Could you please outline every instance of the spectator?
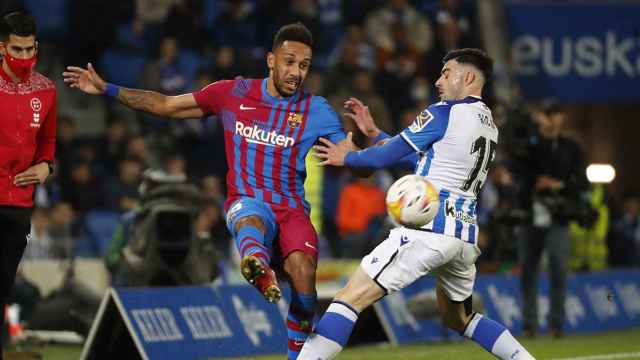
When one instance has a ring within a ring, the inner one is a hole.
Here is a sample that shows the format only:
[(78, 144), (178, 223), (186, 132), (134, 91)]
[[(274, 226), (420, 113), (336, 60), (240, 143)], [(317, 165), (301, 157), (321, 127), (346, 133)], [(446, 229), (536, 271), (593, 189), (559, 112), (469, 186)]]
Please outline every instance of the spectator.
[(250, 54), (253, 48), (259, 46), (258, 37), (257, 22), (254, 16), (253, 7), (250, 1), (244, 0), (226, 0), (224, 3), (224, 8), (216, 21), (216, 28), (214, 32), (214, 39), (217, 45), (227, 47), (231, 47), (236, 50)]
[(71, 258), (73, 256), (77, 237), (74, 230), (74, 223), (76, 219), (76, 215), (71, 204), (67, 202), (60, 202), (51, 207), (48, 230), (52, 245), (50, 253), (60, 258), (67, 259)]
[(170, 95), (175, 95), (183, 93), (187, 91), (187, 76), (181, 70), (178, 64), (178, 59), (179, 45), (176, 38), (168, 36), (163, 38), (160, 43), (158, 58), (148, 63), (145, 67), (142, 81), (143, 87)]
[(609, 208), (606, 203), (606, 193), (603, 184), (592, 184), (588, 206), (592, 212), (588, 221), (572, 222), (569, 227), (571, 236), (572, 246), (570, 264), (571, 270), (584, 271), (595, 271), (604, 270), (607, 266), (607, 248), (606, 239), (609, 228)]
[(389, 112), (383, 99), (380, 95), (376, 93), (372, 77), (369, 72), (362, 70), (358, 70), (351, 76), (351, 81), (347, 82), (348, 85), (342, 86), (334, 97), (329, 101), (334, 104), (342, 104), (351, 97), (358, 98), (369, 107), (371, 114), (375, 117), (377, 125), (384, 131), (388, 133), (395, 133), (396, 127), (392, 122)]
[(204, 240), (212, 239), (218, 253), (223, 254), (222, 258), (229, 259), (231, 256), (232, 242), (225, 223), (222, 211), (217, 202), (209, 200), (204, 202), (200, 209), (196, 222), (196, 233), (199, 239)]
[(149, 149), (147, 142), (143, 136), (139, 135), (135, 135), (128, 139), (125, 157), (136, 159), (138, 161), (142, 164), (144, 168), (158, 168), (160, 164), (153, 153)]
[(142, 179), (142, 174), (143, 168), (141, 162), (135, 158), (125, 158), (119, 162), (119, 172), (117, 177), (109, 180), (106, 186), (105, 200), (107, 208), (111, 209), (124, 212), (124, 211), (131, 210), (137, 206), (139, 197), (138, 188)]
[(201, 186), (203, 194), (205, 199), (209, 201), (215, 201), (222, 209), (225, 199), (225, 195), (222, 181), (219, 176), (209, 175), (203, 178), (201, 182)]
[(74, 122), (69, 116), (61, 116), (58, 120), (57, 142), (56, 153), (56, 158), (57, 162), (60, 166), (59, 168), (62, 173), (60, 174), (63, 178), (68, 176), (68, 170), (71, 165), (71, 161), (75, 153), (76, 137), (76, 130)]
[(102, 184), (98, 177), (91, 171), (91, 162), (82, 158), (78, 158), (71, 164), (70, 174), (70, 178), (62, 183), (62, 200), (72, 206), (73, 210), (77, 212), (81, 215), (94, 208), (98, 208), (104, 205), (103, 201)]
[(124, 121), (118, 118), (115, 118), (109, 123), (105, 134), (101, 136), (98, 142), (98, 150), (99, 152), (98, 157), (107, 174), (115, 174), (117, 171), (117, 167), (118, 161), (124, 157), (125, 146), (127, 142), (128, 130)]
[[(416, 57), (421, 57), (433, 47), (433, 31), (426, 17), (421, 14), (410, 4), (408, 0), (389, 0), (386, 5), (367, 15), (365, 31), (370, 42), (375, 46), (379, 53), (379, 63), (384, 65), (388, 60), (394, 58), (393, 54), (402, 53), (411, 54)], [(407, 36), (410, 31), (411, 36)]]
[(623, 202), (623, 211), (620, 217), (613, 222), (612, 232), (609, 247), (609, 261), (612, 266), (619, 266), (624, 267), (633, 266), (640, 267), (640, 202), (636, 196), (627, 196)]
[(538, 329), (538, 290), (537, 279), (539, 271), (539, 264), (542, 252), (546, 249), (549, 259), (551, 305), (549, 316), (549, 327), (553, 337), (562, 337), (565, 316), (566, 285), (570, 252), (570, 240), (568, 230), (568, 222), (576, 216), (576, 206), (580, 206), (582, 195), (588, 188), (582, 151), (576, 142), (562, 135), (566, 114), (558, 104), (546, 101), (534, 115), (538, 124), (540, 136), (536, 139), (529, 164), (530, 179), (533, 203), (533, 223), (529, 230), (524, 231), (520, 239), (522, 262), (521, 287), (523, 299), (523, 322), (525, 334), (529, 336), (535, 336)]
[(357, 179), (344, 187), (339, 198), (336, 218), (338, 230), (342, 240), (344, 257), (355, 258), (361, 257), (373, 245), (372, 241), (376, 239), (382, 227), (383, 220), (386, 213), (385, 198), (385, 193), (374, 182), (372, 177), (364, 179)]
[[(363, 60), (361, 52), (361, 49), (364, 45), (358, 40), (351, 40), (345, 42), (340, 46), (336, 61), (330, 67), (327, 73), (327, 82), (326, 93), (331, 94), (344, 84), (345, 80), (351, 77), (353, 73), (361, 68), (367, 69), (367, 60)], [(354, 30), (348, 34), (359, 31)], [(360, 35), (350, 35), (356, 37)]]
[(167, 175), (174, 176), (182, 176), (186, 178), (187, 176), (186, 170), (187, 166), (186, 161), (182, 155), (178, 153), (171, 153), (166, 155), (163, 162), (163, 169)]
[(158, 25), (164, 22), (167, 18), (171, 7), (181, 2), (183, 0), (135, 0), (136, 10), (136, 17), (138, 18), (146, 24), (151, 24)]
[(34, 208), (31, 218), (31, 230), (23, 258), (26, 259), (46, 259), (55, 258), (52, 250), (53, 246), (53, 242), (50, 234), (49, 233), (49, 213), (47, 208)]

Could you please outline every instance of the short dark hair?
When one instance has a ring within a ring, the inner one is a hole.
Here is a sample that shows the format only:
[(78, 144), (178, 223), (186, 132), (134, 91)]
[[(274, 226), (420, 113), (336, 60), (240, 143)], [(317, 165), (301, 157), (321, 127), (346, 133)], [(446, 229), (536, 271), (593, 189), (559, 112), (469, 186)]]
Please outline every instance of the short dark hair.
[(443, 63), (453, 59), (460, 63), (469, 64), (473, 66), (479, 70), (487, 82), (491, 78), (493, 71), (493, 61), (483, 50), (476, 48), (464, 48), (453, 50), (448, 52), (443, 59)]
[(297, 22), (282, 26), (275, 35), (272, 47), (272, 51), (274, 51), (280, 47), (286, 41), (293, 41), (300, 42), (310, 47), (314, 46), (313, 45), (313, 37), (309, 29), (305, 25), (300, 22)]
[(37, 28), (35, 20), (33, 17), (17, 12), (12, 12), (2, 17), (0, 21), (0, 41), (4, 41), (6, 42), (11, 34), (23, 37), (33, 36), (37, 36)]

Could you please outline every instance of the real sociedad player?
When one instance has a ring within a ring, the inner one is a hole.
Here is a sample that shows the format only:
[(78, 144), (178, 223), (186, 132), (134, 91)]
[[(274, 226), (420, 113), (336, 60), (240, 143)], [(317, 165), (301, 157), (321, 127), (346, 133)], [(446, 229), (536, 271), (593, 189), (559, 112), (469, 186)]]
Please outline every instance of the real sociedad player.
[[(478, 230), (475, 218), (476, 199), (495, 155), (498, 138), (498, 130), (493, 122), (491, 112), (481, 99), (482, 91), (492, 72), (493, 61), (480, 49), (460, 49), (449, 52), (443, 59), (444, 65), (436, 85), (442, 102), (430, 106), (418, 115), (413, 124), (392, 138), (376, 129), (367, 135), (387, 140), (382, 145), (355, 152), (345, 143), (336, 145), (323, 138), (317, 147), (318, 155), (326, 165), (373, 169), (386, 167), (413, 157), (416, 174), (427, 177), (439, 190), (440, 207), (433, 221), (420, 229), (397, 228), (392, 230), (387, 238), (365, 257), (345, 287), (339, 291), (302, 349), (299, 358), (307, 360), (332, 360), (345, 346), (360, 312), (386, 295), (400, 290), (427, 274), (434, 274), (438, 280), (436, 291), (437, 301), (443, 324), (481, 345), (486, 350), (502, 360), (529, 360), (534, 358), (512, 335), (504, 326), (472, 309), (472, 293), (476, 274), (475, 261), (480, 252), (476, 242)], [(363, 123), (374, 123), (364, 104), (355, 99), (348, 103), (362, 128), (374, 128)]]
[(227, 176), (228, 197), (225, 205), (227, 225), (234, 238), (241, 256), (241, 271), (244, 277), (260, 291), (269, 302), (277, 302), (281, 296), (281, 291), (272, 267), (272, 263), (280, 264), (292, 286), (293, 293), (287, 322), (289, 358), (295, 359), (311, 329), (311, 323), (316, 307), (315, 277), (317, 262), (317, 236), (309, 217), (309, 205), (304, 196), (303, 184), (306, 178), (305, 157), (320, 136), (335, 142), (345, 141), (345, 136), (340, 119), (324, 98), (310, 94), (301, 88), (310, 68), (312, 57), (312, 34), (303, 24), (295, 23), (281, 27), (274, 38), (272, 49), (266, 58), (270, 76), (265, 79), (242, 79), (217, 81), (196, 92), (175, 96), (166, 96), (156, 92), (120, 87), (103, 81), (90, 64), (85, 68), (69, 66), (64, 74), (64, 80), (72, 87), (91, 94), (105, 94), (132, 108), (164, 117), (184, 119), (203, 117), (213, 113), (223, 122), (225, 133), (226, 158), (229, 169)]

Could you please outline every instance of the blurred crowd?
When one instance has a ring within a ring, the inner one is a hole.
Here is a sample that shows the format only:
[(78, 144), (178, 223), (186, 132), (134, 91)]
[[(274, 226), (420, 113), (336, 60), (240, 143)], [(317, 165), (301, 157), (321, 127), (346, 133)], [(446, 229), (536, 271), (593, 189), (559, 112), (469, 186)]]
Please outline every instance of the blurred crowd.
[[(23, 9), (37, 18), (40, 28), (42, 72), (58, 68), (46, 64), (84, 65), (91, 60), (106, 79), (119, 85), (149, 89), (168, 94), (187, 93), (219, 79), (266, 76), (265, 56), (274, 32), (283, 24), (301, 20), (315, 35), (313, 66), (305, 85), (315, 94), (325, 96), (340, 114), (343, 101), (353, 96), (367, 104), (380, 127), (393, 135), (409, 124), (422, 109), (437, 100), (433, 85), (440, 72), (442, 56), (449, 50), (462, 47), (481, 47), (473, 2), (458, 0), (117, 0), (15, 0), (10, 9)], [(139, 207), (139, 188), (145, 168), (162, 169), (167, 175), (184, 176), (200, 189), (209, 206), (197, 216), (196, 233), (209, 233), (224, 258), (231, 258), (233, 251), (224, 224), (222, 205), (225, 195), (225, 163), (222, 125), (214, 118), (173, 121), (124, 112), (105, 98), (105, 130), (97, 135), (78, 134), (78, 123), (84, 121), (73, 110), (77, 103), (65, 104), (61, 98), (55, 178), (37, 190), (32, 237), (25, 258), (105, 257), (122, 215)], [(554, 189), (554, 178), (541, 180), (531, 165), (547, 127), (555, 125), (562, 134), (562, 121), (548, 120), (563, 111), (540, 103), (536, 106), (494, 103), (487, 94), (497, 124), (501, 129), (502, 148), (480, 196), (481, 269), (487, 271), (518, 271), (521, 254), (517, 239), (539, 216), (532, 209), (539, 189)], [(397, 177), (413, 169), (390, 169), (361, 180), (346, 170), (328, 168), (323, 171), (310, 170), (309, 196), (314, 198), (314, 222), (322, 237), (322, 255), (337, 258), (360, 258), (384, 238), (389, 227), (384, 202), (385, 190)], [(575, 211), (561, 221), (568, 227), (572, 243), (571, 267), (575, 270), (596, 270), (611, 266), (638, 266), (640, 247), (640, 215), (638, 198), (629, 194), (620, 203), (612, 198), (604, 185), (591, 185), (584, 179), (574, 179), (579, 186), (567, 201), (588, 210)], [(358, 133), (353, 123), (345, 120), (344, 129)], [(367, 147), (366, 139), (360, 135), (355, 142)], [(580, 161), (575, 166), (587, 165), (578, 149)]]

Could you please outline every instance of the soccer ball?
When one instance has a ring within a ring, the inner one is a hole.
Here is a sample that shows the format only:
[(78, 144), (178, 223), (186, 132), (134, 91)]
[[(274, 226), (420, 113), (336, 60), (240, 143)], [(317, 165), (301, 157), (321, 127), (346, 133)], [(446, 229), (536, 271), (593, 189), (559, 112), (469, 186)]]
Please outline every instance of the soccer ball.
[(419, 228), (431, 222), (438, 212), (439, 206), (439, 193), (435, 186), (424, 177), (417, 175), (406, 175), (395, 182), (389, 189), (386, 196), (387, 211), (392, 221), (401, 226), (412, 228)]

